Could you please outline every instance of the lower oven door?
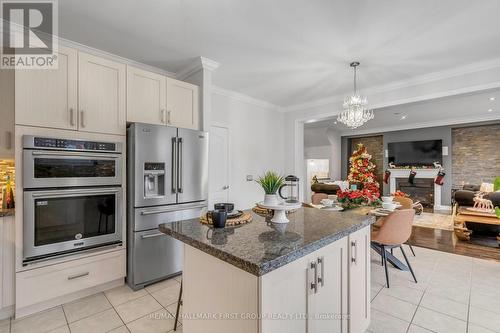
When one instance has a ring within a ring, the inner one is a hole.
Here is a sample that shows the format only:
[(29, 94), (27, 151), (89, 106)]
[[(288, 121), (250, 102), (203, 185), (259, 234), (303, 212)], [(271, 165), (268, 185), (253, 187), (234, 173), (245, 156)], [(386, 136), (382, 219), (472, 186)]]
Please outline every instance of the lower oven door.
[(24, 191), (24, 226), (23, 230), (24, 238), (23, 258), (25, 262), (42, 259), (48, 257), (64, 254), (105, 245), (120, 244), (122, 240), (122, 187), (110, 187), (106, 188), (91, 188), (35, 191)]

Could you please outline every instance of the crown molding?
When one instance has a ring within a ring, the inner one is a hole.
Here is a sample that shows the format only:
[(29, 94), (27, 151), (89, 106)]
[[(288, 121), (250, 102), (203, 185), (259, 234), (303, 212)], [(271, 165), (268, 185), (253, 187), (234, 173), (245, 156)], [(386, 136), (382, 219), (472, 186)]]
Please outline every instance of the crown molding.
[[(468, 65), (462, 66), (447, 70), (421, 75), (405, 80), (396, 81), (391, 83), (374, 87), (370, 87), (362, 90), (359, 92), (366, 96), (388, 92), (396, 90), (430, 83), (445, 79), (448, 79), (478, 72), (500, 68), (500, 58), (496, 58), (491, 60), (473, 63)], [(331, 104), (342, 102), (344, 100), (345, 94), (343, 95), (337, 95), (304, 103), (283, 107), (282, 108), (284, 112), (290, 112), (321, 107)], [(467, 87), (462, 90), (467, 93)], [(476, 90), (470, 90), (471, 92)]]
[(259, 107), (265, 109), (274, 111), (283, 112), (281, 107), (263, 100), (257, 99), (244, 94), (222, 88), (218, 86), (212, 86), (211, 92), (216, 94), (230, 98), (241, 102)]
[(55, 37), (60, 41), (60, 45), (77, 49), (84, 52), (97, 56), (109, 59), (114, 61), (118, 61), (122, 63), (136, 67), (152, 72), (170, 77), (175, 77), (175, 73), (156, 67), (152, 66), (130, 59), (108, 52), (88, 46), (83, 44), (60, 37)]
[(208, 58), (200, 56), (195, 59), (188, 65), (184, 68), (176, 73), (176, 78), (181, 80), (186, 78), (190, 76), (194, 73), (202, 69), (208, 70), (209, 71), (213, 71), (217, 69), (220, 65), (220, 63)]
[(351, 131), (339, 131), (340, 136), (349, 136), (347, 137), (355, 136), (371, 134), (376, 134), (395, 131), (417, 129), (434, 127), (449, 126), (478, 123), (484, 122), (495, 121), (500, 120), (500, 114), (492, 114), (480, 116), (471, 116), (451, 119), (447, 119), (434, 121), (415, 123), (403, 124), (395, 126), (387, 126), (370, 129)]

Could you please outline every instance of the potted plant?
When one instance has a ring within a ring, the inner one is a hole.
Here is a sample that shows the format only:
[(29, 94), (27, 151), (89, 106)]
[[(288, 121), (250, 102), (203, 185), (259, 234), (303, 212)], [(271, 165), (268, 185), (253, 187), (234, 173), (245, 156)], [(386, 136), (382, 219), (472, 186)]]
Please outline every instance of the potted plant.
[(265, 194), (264, 203), (266, 205), (278, 205), (278, 198), (276, 193), (279, 189), (284, 183), (284, 177), (273, 171), (267, 171), (263, 176), (259, 176), (256, 182), (261, 185), (264, 190)]

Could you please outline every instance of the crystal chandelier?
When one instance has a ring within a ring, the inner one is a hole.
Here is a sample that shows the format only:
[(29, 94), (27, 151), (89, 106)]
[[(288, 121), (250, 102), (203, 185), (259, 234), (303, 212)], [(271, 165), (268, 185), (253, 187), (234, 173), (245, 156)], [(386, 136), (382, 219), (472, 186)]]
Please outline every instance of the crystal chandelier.
[(356, 79), (357, 67), (361, 64), (358, 62), (353, 62), (349, 65), (354, 68), (354, 91), (353, 95), (349, 96), (344, 99), (343, 108), (343, 112), (338, 116), (337, 121), (343, 123), (352, 129), (356, 129), (362, 125), (366, 122), (374, 118), (373, 110), (369, 110), (367, 107), (367, 98), (357, 94), (357, 90)]

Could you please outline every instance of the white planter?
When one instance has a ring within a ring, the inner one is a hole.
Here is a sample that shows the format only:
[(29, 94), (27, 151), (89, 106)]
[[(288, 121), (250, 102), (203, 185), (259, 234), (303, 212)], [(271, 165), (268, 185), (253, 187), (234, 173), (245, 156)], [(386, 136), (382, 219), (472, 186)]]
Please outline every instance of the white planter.
[(277, 194), (265, 194), (264, 203), (266, 205), (276, 205), (280, 202), (278, 202), (278, 198)]

